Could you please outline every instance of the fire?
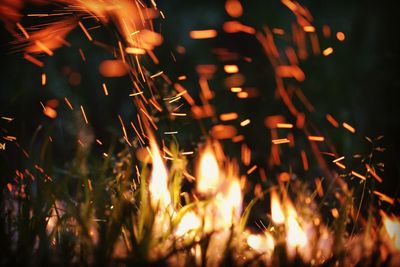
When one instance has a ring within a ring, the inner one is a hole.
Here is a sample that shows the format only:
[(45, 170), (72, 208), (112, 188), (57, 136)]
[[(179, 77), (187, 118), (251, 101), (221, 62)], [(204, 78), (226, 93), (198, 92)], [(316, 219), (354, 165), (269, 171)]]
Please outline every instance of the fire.
[(176, 230), (175, 233), (178, 236), (182, 236), (192, 230), (195, 230), (201, 227), (201, 221), (197, 215), (192, 211), (189, 212), (185, 213), (185, 214), (180, 221)]
[(277, 194), (275, 191), (272, 191), (271, 194), (271, 211), (272, 219), (275, 224), (283, 224), (285, 221), (284, 213), (283, 212), (278, 195)]
[(218, 195), (216, 200), (217, 202), (217, 207), (219, 211), (219, 215), (220, 215), (218, 219), (223, 227), (229, 227), (240, 218), (241, 211), (242, 207), (242, 194), (240, 186), (239, 180), (235, 179), (235, 180), (231, 181), (229, 186), (228, 191), (221, 195)]
[(289, 246), (294, 247), (303, 247), (307, 245), (308, 241), (306, 234), (299, 224), (297, 218), (297, 213), (291, 203), (289, 202), (287, 206), (287, 241)]
[(308, 244), (307, 243), (307, 237), (305, 233), (300, 226), (295, 217), (289, 216), (287, 220), (287, 226), (288, 230), (287, 231), (287, 237), (288, 245), (294, 247), (303, 247)]
[(400, 250), (400, 219), (393, 216), (389, 216), (382, 211), (381, 210), (381, 214), (382, 216), (384, 229), (385, 229), (394, 246), (396, 250)]
[(198, 181), (197, 186), (197, 190), (201, 193), (205, 194), (215, 192), (220, 183), (220, 173), (218, 163), (216, 158), (211, 148), (208, 146), (205, 150), (201, 157), (199, 165)]
[(273, 237), (269, 234), (269, 233), (265, 232), (262, 234), (250, 234), (247, 238), (247, 244), (253, 249), (260, 253), (262, 253), (268, 251), (273, 251), (275, 244)]
[(154, 208), (158, 207), (161, 208), (167, 208), (171, 203), (171, 198), (170, 193), (168, 189), (168, 176), (166, 168), (163, 162), (157, 145), (153, 139), (150, 144), (151, 148), (152, 158), (152, 164), (153, 166), (149, 185), (149, 189), (151, 196), (151, 201)]

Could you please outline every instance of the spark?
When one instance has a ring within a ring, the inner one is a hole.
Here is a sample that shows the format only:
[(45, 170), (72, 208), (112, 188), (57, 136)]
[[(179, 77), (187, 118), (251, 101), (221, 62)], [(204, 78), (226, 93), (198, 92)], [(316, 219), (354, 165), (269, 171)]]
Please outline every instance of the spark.
[(366, 167), (368, 172), (371, 173), (372, 176), (380, 183), (384, 182), (383, 181), (382, 178), (379, 177), (374, 170), (373, 170), (369, 164), (365, 164)]
[(354, 171), (351, 171), (351, 174), (356, 177), (360, 178), (362, 180), (366, 180), (366, 177)]
[(181, 97), (175, 97), (171, 99), (171, 101), (170, 99), (168, 103), (170, 103), (170, 104), (177, 101), (181, 99)]
[(344, 123), (343, 121), (342, 126), (349, 131), (354, 134), (356, 130), (355, 129), (355, 128), (345, 122)]
[[(128, 137), (124, 123), (120, 115), (118, 115), (118, 118), (119, 120), (123, 131), (124, 137), (125, 140), (129, 140)], [(128, 141), (126, 142), (130, 143)]]
[(273, 28), (272, 31), (274, 34), (280, 35), (284, 35), (285, 33), (285, 31), (283, 29), (279, 28)]
[(252, 166), (249, 170), (247, 170), (246, 174), (248, 175), (255, 171), (256, 170), (258, 166), (256, 165)]
[(324, 49), (322, 53), (323, 53), (324, 56), (328, 56), (333, 53), (333, 48), (331, 47), (327, 47), (329, 48)]
[(9, 135), (5, 136), (2, 138), (8, 141), (15, 141), (18, 139), (14, 136)]
[(244, 140), (244, 136), (242, 135), (238, 135), (233, 137), (232, 138), (232, 142), (236, 143), (239, 142), (243, 141)]
[(151, 80), (152, 79), (159, 76), (163, 74), (163, 71), (161, 71), (157, 73), (150, 76)]
[(41, 76), (41, 85), (44, 86), (46, 85), (46, 75), (44, 72)]
[(339, 126), (339, 123), (337, 121), (332, 115), (328, 114), (327, 113), (326, 118), (328, 121), (329, 122), (336, 128), (340, 127)]
[(303, 165), (303, 168), (306, 172), (309, 168), (306, 152), (303, 149), (301, 152), (301, 157)]
[(238, 118), (238, 114), (236, 112), (233, 112), (229, 113), (225, 113), (220, 115), (220, 120), (223, 121), (227, 121), (234, 120)]
[(230, 64), (232, 65), (224, 65), (224, 70), (226, 73), (231, 74), (238, 73), (239, 71), (239, 69), (237, 65), (236, 65)]
[(175, 116), (179, 116), (184, 117), (182, 116), (187, 116), (187, 114), (185, 113), (181, 113), (171, 112), (171, 115)]
[(64, 97), (64, 99), (66, 103), (71, 110), (73, 110), (73, 108), (70, 102), (67, 97)]
[(53, 56), (54, 55), (53, 51), (50, 50), (45, 44), (38, 40), (36, 40), (35, 43), (41, 50), (50, 56)]
[(379, 199), (392, 205), (394, 204), (395, 200), (392, 198), (382, 193), (375, 190), (373, 190), (373, 193), (379, 197)]
[(225, 4), (225, 8), (226, 12), (232, 17), (236, 17), (234, 18), (240, 17), (243, 13), (243, 8), (240, 2), (241, 1), (235, 0), (227, 0)]
[(86, 57), (82, 49), (80, 48), (79, 47), (79, 52), (81, 57), (84, 62), (86, 62)]
[(343, 164), (339, 162), (335, 162), (336, 165), (342, 169), (346, 169), (346, 166)]
[(238, 93), (242, 91), (242, 88), (240, 87), (232, 87), (231, 90), (231, 92), (236, 93)]
[(143, 94), (143, 91), (140, 91), (140, 92), (129, 94), (129, 96), (137, 96)]
[(312, 33), (310, 32), (315, 32), (315, 30), (316, 30), (314, 26), (308, 25), (309, 26), (304, 26), (303, 28), (305, 32)]
[(23, 34), (24, 35), (26, 39), (30, 39), (30, 37), (28, 33), (24, 28), (18, 21), (16, 24), (17, 26)]
[(272, 142), (273, 144), (277, 145), (281, 144), (290, 143), (290, 139), (289, 141), (287, 138), (284, 138), (280, 139), (273, 139)]
[(251, 120), (250, 119), (247, 119), (243, 120), (241, 123), (240, 121), (240, 126), (244, 127), (250, 124)]
[(120, 52), (121, 57), (123, 62), (126, 63), (125, 54), (123, 49), (122, 42), (120, 41), (118, 41), (118, 45)]
[(196, 30), (190, 31), (190, 33), (189, 34), (192, 39), (204, 39), (215, 38), (217, 35), (217, 31), (213, 29), (208, 29), (206, 30)]
[(141, 48), (131, 47), (127, 47), (126, 49), (125, 47), (125, 52), (128, 54), (141, 55), (146, 54), (146, 51), (145, 50)]
[(108, 96), (108, 92), (107, 87), (105, 83), (103, 83), (102, 86), (105, 96)]
[(25, 59), (35, 65), (39, 67), (43, 67), (44, 65), (45, 64), (41, 61), (40, 61), (32, 56), (26, 53), (24, 55), (24, 59)]
[(9, 122), (13, 121), (15, 119), (13, 118), (3, 116), (0, 118)]
[(89, 32), (88, 31), (82, 23), (82, 22), (79, 21), (78, 23), (80, 27), (88, 39), (89, 41), (93, 41), (93, 39)]
[(336, 36), (337, 40), (341, 41), (341, 42), (345, 40), (345, 38), (346, 38), (344, 33), (339, 31), (339, 32), (336, 33)]
[(324, 137), (320, 136), (308, 136), (308, 139), (311, 141), (323, 142), (325, 139)]
[(333, 216), (335, 219), (339, 218), (339, 211), (335, 208), (331, 210), (332, 217)]
[(293, 128), (293, 124), (287, 123), (277, 123), (277, 128), (286, 128), (288, 129)]
[(342, 157), (337, 158), (332, 161), (334, 163), (338, 162), (346, 158), (344, 156), (340, 156)]
[(243, 99), (248, 98), (248, 92), (246, 92), (242, 91), (242, 92), (237, 93), (237, 97)]
[(84, 120), (86, 124), (88, 124), (88, 120), (84, 109), (82, 105), (80, 107)]

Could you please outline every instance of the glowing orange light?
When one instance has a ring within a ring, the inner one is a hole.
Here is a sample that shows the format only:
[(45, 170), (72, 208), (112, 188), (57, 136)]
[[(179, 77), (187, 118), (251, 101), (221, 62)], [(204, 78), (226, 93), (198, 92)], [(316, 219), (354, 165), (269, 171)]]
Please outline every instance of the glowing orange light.
[(185, 214), (180, 221), (177, 228), (175, 232), (177, 236), (182, 236), (188, 232), (192, 230), (195, 230), (201, 227), (201, 221), (197, 215), (192, 211), (189, 212), (185, 213)]
[(281, 205), (279, 198), (276, 192), (275, 191), (271, 191), (271, 213), (272, 219), (275, 224), (282, 224), (285, 222), (285, 218)]
[(356, 132), (355, 128), (345, 122), (343, 122), (342, 125), (343, 127), (352, 133), (355, 133)]
[(238, 98), (244, 99), (248, 97), (248, 93), (243, 91), (238, 93), (237, 94)]
[(44, 115), (45, 115), (50, 118), (53, 119), (55, 119), (57, 116), (57, 111), (51, 107), (47, 106), (46, 106), (43, 111)]
[(234, 120), (238, 118), (238, 114), (236, 112), (233, 112), (229, 113), (225, 113), (220, 115), (220, 120), (223, 121), (227, 121)]
[(308, 26), (304, 26), (303, 28), (305, 32), (315, 32), (315, 27), (310, 25)]
[(336, 34), (336, 38), (340, 41), (344, 41), (345, 39), (346, 38), (344, 33), (342, 32), (337, 32)]
[(247, 238), (247, 244), (253, 249), (261, 253), (267, 251), (271, 251), (274, 249), (275, 243), (273, 238), (269, 233), (265, 232), (266, 233), (255, 235), (257, 234), (250, 234)]
[(289, 246), (294, 247), (303, 247), (307, 245), (308, 241), (306, 234), (300, 226), (297, 220), (297, 214), (295, 210), (292, 205), (288, 202), (287, 209), (287, 241)]
[(328, 56), (333, 53), (333, 48), (331, 47), (326, 48), (323, 52), (322, 52), (324, 56)]
[(277, 126), (277, 128), (289, 128), (287, 129), (293, 128), (293, 124), (287, 123), (278, 123)]
[(105, 60), (100, 64), (99, 69), (100, 73), (105, 77), (121, 77), (127, 74), (129, 70), (128, 66), (122, 61), (120, 60)]
[(125, 50), (126, 53), (130, 54), (141, 55), (146, 53), (146, 51), (144, 49), (135, 47), (127, 47)]
[(240, 87), (232, 87), (231, 90), (231, 92), (236, 93), (238, 93), (242, 91), (242, 88)]
[(324, 141), (324, 137), (320, 136), (308, 136), (308, 139), (311, 141), (323, 142)]
[(233, 17), (239, 17), (241, 16), (243, 12), (243, 8), (241, 4), (238, 0), (227, 0), (225, 4), (225, 9), (228, 14)]
[(393, 216), (388, 216), (385, 212), (381, 211), (382, 218), (384, 227), (396, 250), (400, 250), (400, 219)]
[(204, 39), (215, 38), (217, 35), (217, 31), (213, 29), (209, 29), (205, 30), (194, 30), (190, 32), (190, 37), (193, 39)]
[(224, 67), (224, 71), (229, 74), (231, 74), (239, 72), (239, 69), (237, 65), (225, 65)]
[(208, 145), (204, 151), (201, 157), (199, 165), (199, 169), (197, 186), (197, 190), (201, 193), (208, 193), (215, 192), (220, 183), (220, 173), (218, 164), (215, 156), (212, 150)]
[(168, 188), (168, 178), (167, 171), (161, 157), (160, 152), (157, 145), (153, 139), (150, 144), (152, 157), (152, 169), (151, 176), (149, 184), (149, 189), (151, 196), (151, 202), (154, 208), (158, 207), (161, 208), (167, 208), (171, 203), (171, 197)]

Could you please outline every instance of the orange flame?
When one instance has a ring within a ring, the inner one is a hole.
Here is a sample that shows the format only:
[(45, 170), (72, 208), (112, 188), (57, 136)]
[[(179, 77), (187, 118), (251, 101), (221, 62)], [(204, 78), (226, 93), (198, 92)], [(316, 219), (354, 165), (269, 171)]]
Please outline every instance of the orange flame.
[(289, 246), (294, 247), (303, 247), (307, 245), (308, 241), (306, 234), (302, 228), (300, 226), (297, 219), (297, 214), (294, 208), (290, 203), (289, 201), (287, 208), (287, 241)]
[(175, 233), (178, 236), (182, 236), (192, 230), (195, 230), (201, 227), (201, 222), (198, 216), (192, 211), (189, 212), (185, 213), (185, 214), (180, 221), (176, 230)]
[(219, 213), (219, 218), (218, 219), (222, 227), (229, 227), (240, 218), (241, 211), (242, 207), (242, 194), (240, 186), (239, 180), (235, 179), (230, 182), (228, 190), (224, 193), (220, 195), (217, 195), (217, 206)]
[(153, 139), (150, 143), (152, 158), (152, 162), (153, 166), (151, 174), (151, 177), (149, 185), (149, 190), (151, 195), (151, 199), (152, 205), (155, 209), (158, 205), (159, 208), (167, 208), (171, 203), (171, 198), (170, 193), (168, 189), (168, 177), (166, 168), (161, 157), (160, 152), (156, 143)]
[(209, 144), (207, 146), (202, 155), (200, 161), (199, 166), (200, 164), (198, 176), (197, 190), (201, 193), (208, 194), (206, 193), (211, 193), (215, 192), (220, 183), (220, 173), (218, 163), (213, 151)]
[(387, 215), (387, 214), (382, 211), (381, 212), (384, 229), (385, 229), (394, 246), (396, 250), (400, 250), (400, 218), (395, 218), (397, 217)]
[(250, 234), (247, 238), (247, 244), (253, 249), (260, 253), (266, 252), (267, 251), (271, 251), (274, 249), (275, 243), (273, 238), (269, 233), (265, 232), (262, 234)]
[(272, 219), (275, 224), (283, 224), (285, 221), (284, 213), (283, 212), (279, 198), (276, 192), (274, 190), (272, 191), (271, 192), (271, 211)]

